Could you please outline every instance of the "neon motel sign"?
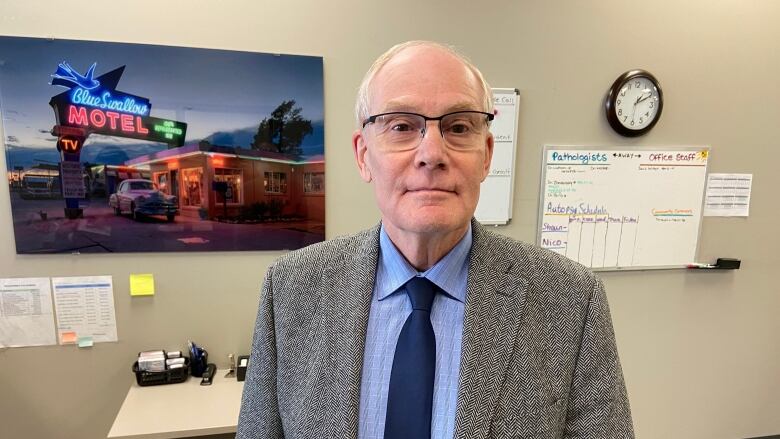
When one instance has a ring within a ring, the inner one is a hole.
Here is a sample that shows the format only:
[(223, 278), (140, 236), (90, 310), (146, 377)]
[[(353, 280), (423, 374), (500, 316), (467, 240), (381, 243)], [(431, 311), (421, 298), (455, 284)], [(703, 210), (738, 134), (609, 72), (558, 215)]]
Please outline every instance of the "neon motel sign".
[(145, 127), (140, 116), (136, 116), (129, 114), (112, 111), (107, 111), (97, 108), (93, 108), (88, 111), (86, 107), (81, 107), (74, 105), (68, 105), (67, 126), (81, 126), (93, 129), (96, 132), (103, 132), (108, 131), (112, 133), (121, 130), (122, 133), (144, 135), (149, 133), (149, 129)]
[(136, 103), (135, 99), (131, 97), (126, 97), (123, 99), (117, 99), (112, 96), (111, 92), (105, 91), (99, 96), (92, 95), (90, 91), (79, 87), (74, 89), (71, 94), (71, 102), (74, 104), (98, 108), (106, 110), (111, 110), (143, 116), (148, 115), (150, 109), (148, 103)]
[(59, 126), (84, 128), (87, 136), (93, 133), (167, 143), (171, 146), (181, 146), (185, 139), (187, 124), (182, 122), (158, 118), (150, 116), (151, 104), (148, 99), (116, 90), (116, 86), (124, 70), (123, 66), (95, 78), (94, 73), (96, 62), (91, 66), (85, 75), (80, 74), (68, 64), (64, 62), (59, 64), (57, 71), (52, 76), (52, 85), (58, 85), (71, 89), (51, 98), (50, 104), (53, 108)]

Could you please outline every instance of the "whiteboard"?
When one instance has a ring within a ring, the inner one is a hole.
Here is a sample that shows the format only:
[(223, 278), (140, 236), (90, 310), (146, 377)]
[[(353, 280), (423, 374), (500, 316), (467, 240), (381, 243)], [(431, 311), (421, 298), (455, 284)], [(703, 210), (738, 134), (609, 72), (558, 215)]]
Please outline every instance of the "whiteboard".
[(537, 244), (596, 270), (682, 267), (695, 261), (702, 211), (709, 147), (654, 148), (546, 146), (544, 151)]
[(519, 92), (512, 88), (494, 88), (494, 106), (496, 113), (490, 129), (494, 137), (494, 150), (489, 173), (485, 180), (481, 183), (480, 198), (475, 213), (475, 217), (480, 223), (488, 225), (502, 225), (508, 223), (512, 215), (512, 206), (516, 149), (516, 136), (518, 116)]

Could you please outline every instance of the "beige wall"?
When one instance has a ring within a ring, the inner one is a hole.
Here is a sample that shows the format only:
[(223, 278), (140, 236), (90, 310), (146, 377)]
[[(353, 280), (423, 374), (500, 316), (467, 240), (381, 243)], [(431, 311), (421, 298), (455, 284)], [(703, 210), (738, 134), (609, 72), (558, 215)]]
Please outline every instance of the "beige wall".
[[(600, 145), (711, 145), (711, 172), (747, 172), (755, 175), (751, 216), (746, 219), (705, 218), (702, 229), (700, 261), (722, 256), (742, 258), (744, 268), (736, 272), (673, 271), (604, 273), (639, 438), (719, 439), (780, 434), (780, 297), (777, 279), (779, 236), (777, 231), (778, 143), (776, 132), (780, 116), (780, 2), (769, 0), (624, 1), (397, 1), (393, 2), (355, 1), (260, 1), (226, 2), (137, 0), (105, 8), (92, 1), (51, 2), (0, 0), (0, 33), (8, 35), (106, 40), (324, 56), (328, 237), (357, 231), (378, 221), (371, 190), (357, 176), (350, 148), (354, 92), (371, 60), (391, 44), (408, 39), (433, 39), (453, 43), (470, 55), (494, 86), (520, 88), (519, 146), (513, 223), (497, 230), (520, 240), (535, 240), (541, 149), (545, 143)], [(0, 352), (0, 422), (3, 438), (104, 438), (132, 380), (129, 364), (140, 349), (182, 347), (188, 337), (203, 344), (220, 364), (229, 352), (245, 353), (249, 346), (261, 278), (277, 252), (17, 256), (14, 250), (7, 187), (0, 184), (0, 276), (114, 275), (119, 343), (103, 343), (82, 352), (71, 346), (13, 349)], [(612, 133), (602, 114), (602, 100), (609, 85), (622, 71), (639, 67), (648, 69), (660, 79), (667, 100), (660, 123), (645, 137), (629, 141)], [(128, 294), (128, 274), (155, 272), (158, 293), (155, 297), (131, 299)]]

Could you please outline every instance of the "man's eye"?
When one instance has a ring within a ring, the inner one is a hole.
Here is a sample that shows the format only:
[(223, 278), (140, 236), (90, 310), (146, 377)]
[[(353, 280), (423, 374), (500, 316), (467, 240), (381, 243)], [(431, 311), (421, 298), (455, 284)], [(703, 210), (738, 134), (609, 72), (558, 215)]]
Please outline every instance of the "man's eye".
[(465, 123), (453, 123), (447, 127), (446, 131), (455, 134), (467, 134), (471, 132), (473, 128), (469, 124)]
[(411, 125), (405, 122), (397, 122), (392, 124), (390, 128), (392, 131), (403, 132), (411, 131), (413, 129)]

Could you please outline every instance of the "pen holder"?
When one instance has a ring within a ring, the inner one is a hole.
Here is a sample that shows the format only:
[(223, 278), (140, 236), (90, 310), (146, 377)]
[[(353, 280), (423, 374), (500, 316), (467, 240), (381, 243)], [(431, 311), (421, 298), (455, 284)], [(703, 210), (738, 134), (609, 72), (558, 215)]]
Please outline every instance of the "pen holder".
[(190, 360), (190, 369), (191, 375), (197, 377), (201, 377), (207, 368), (208, 362), (208, 354), (206, 350), (201, 349), (198, 357), (193, 356)]

